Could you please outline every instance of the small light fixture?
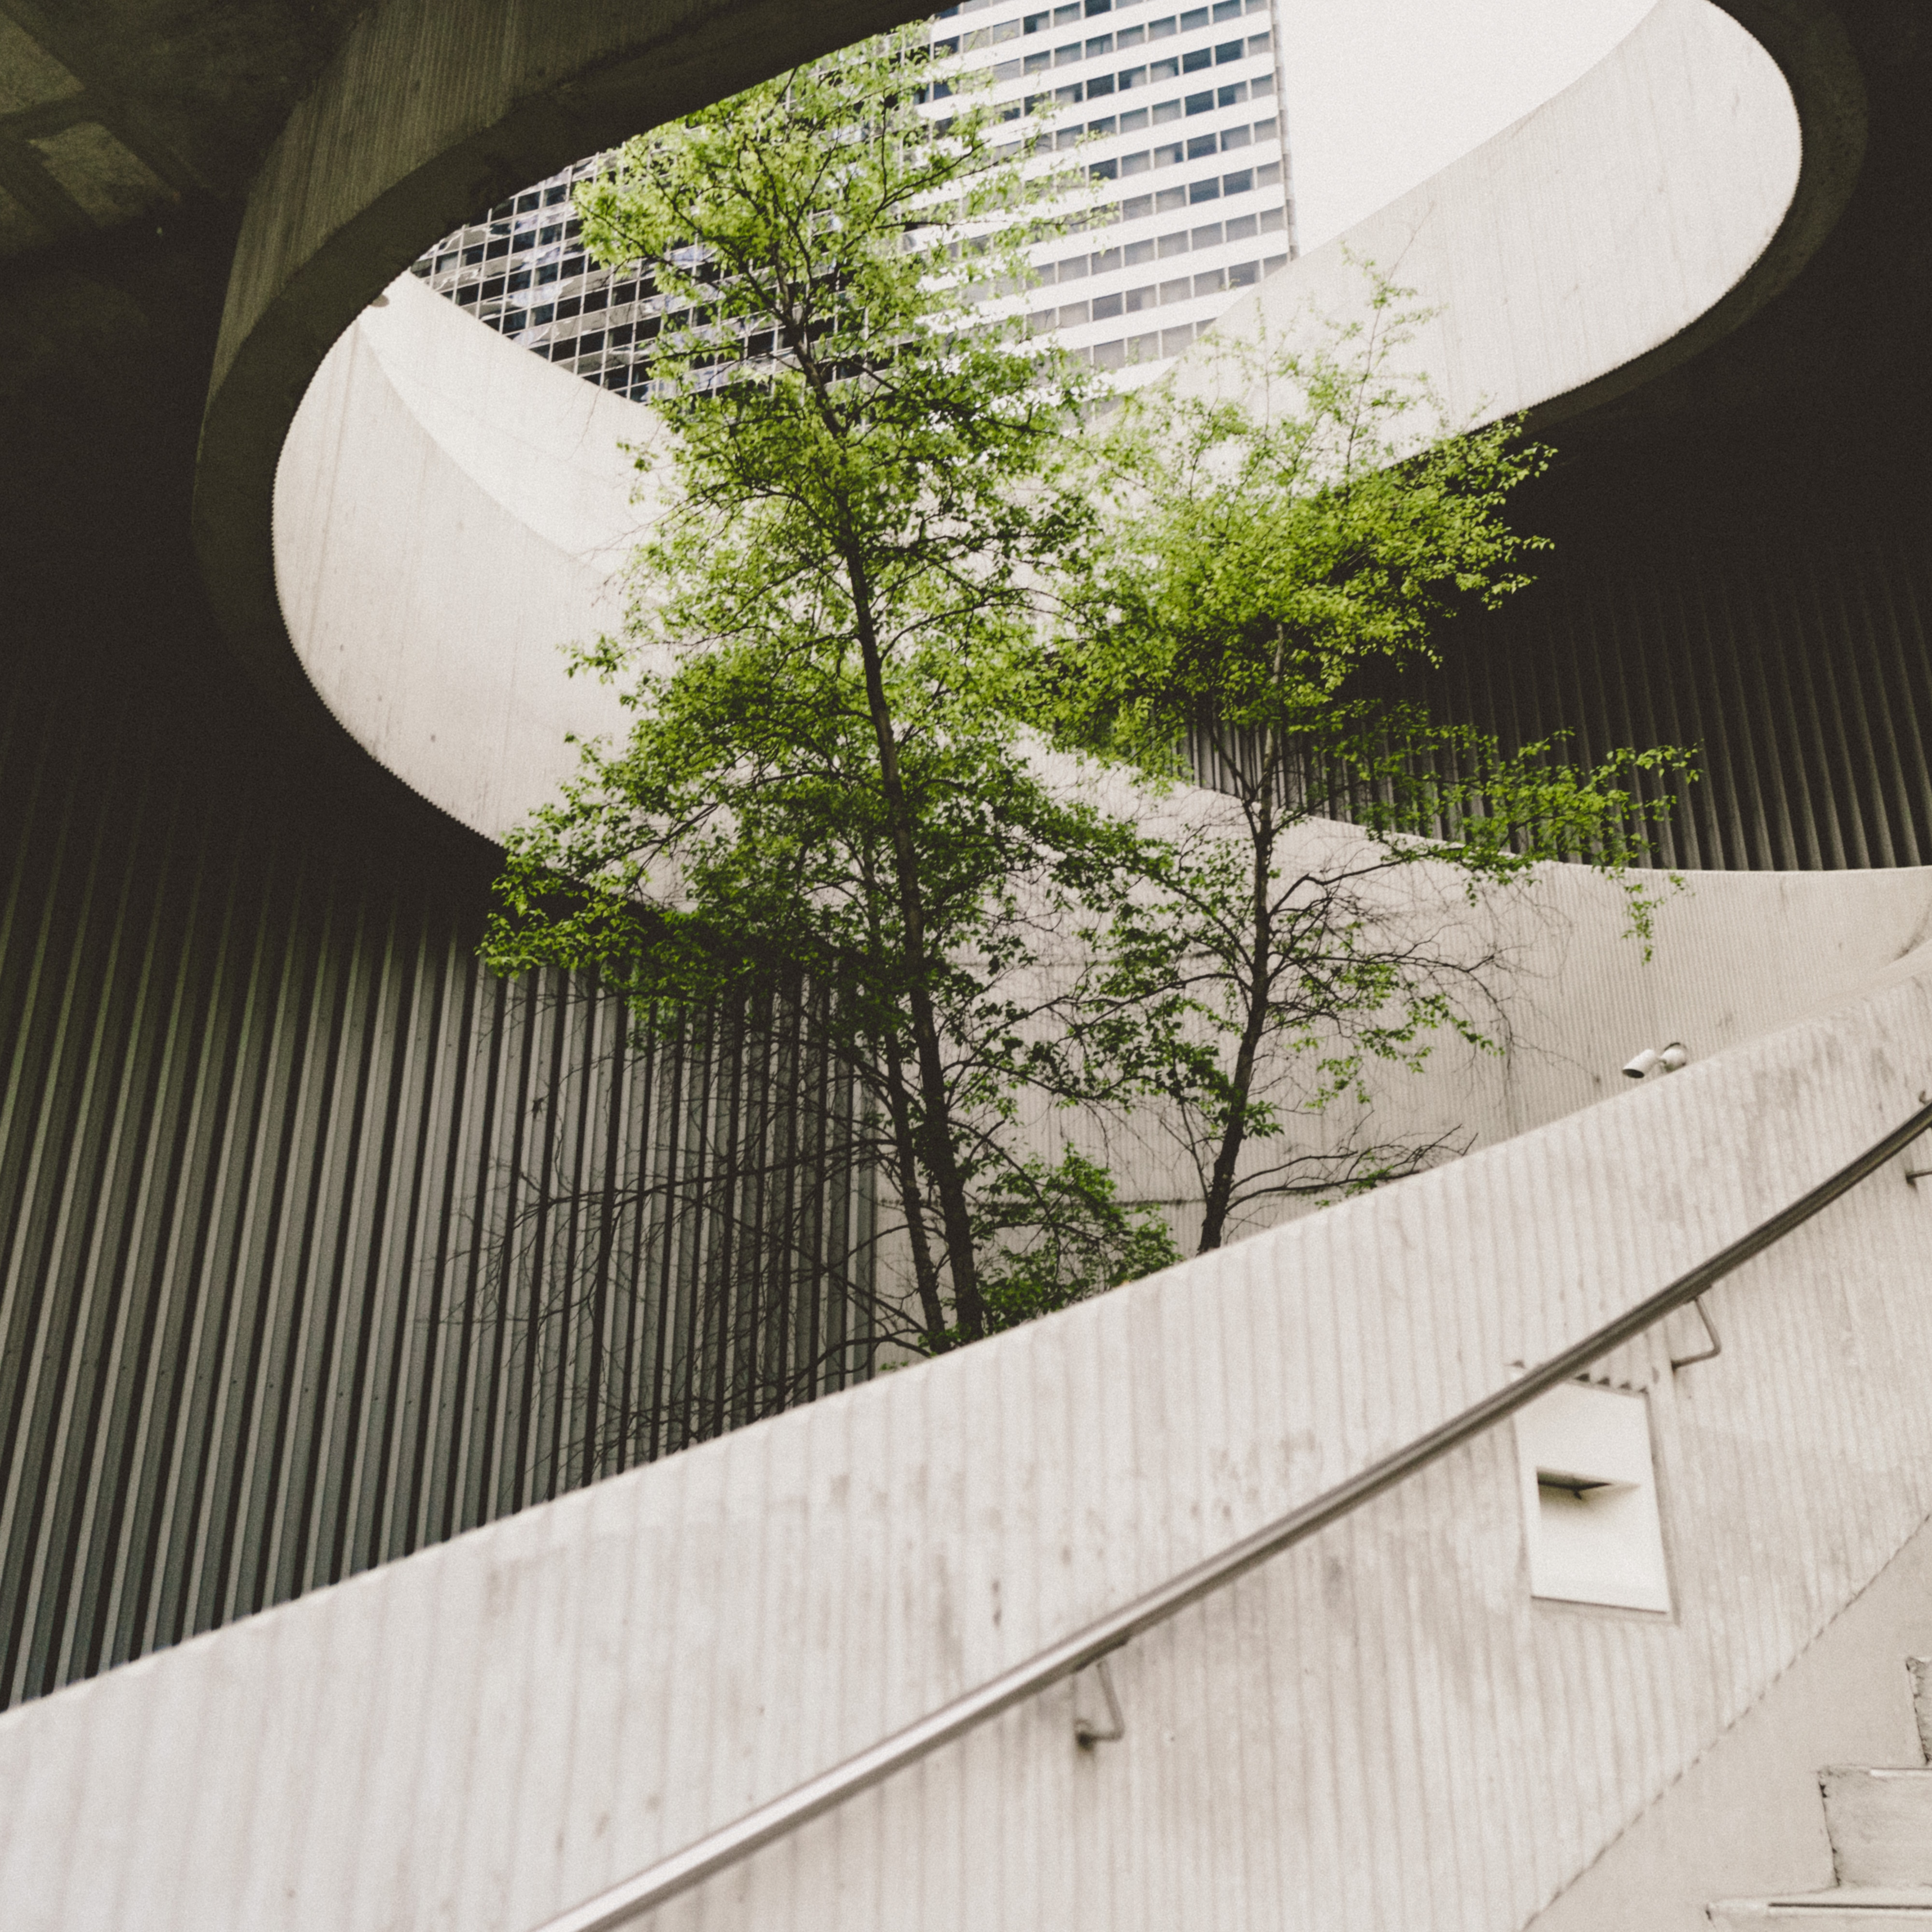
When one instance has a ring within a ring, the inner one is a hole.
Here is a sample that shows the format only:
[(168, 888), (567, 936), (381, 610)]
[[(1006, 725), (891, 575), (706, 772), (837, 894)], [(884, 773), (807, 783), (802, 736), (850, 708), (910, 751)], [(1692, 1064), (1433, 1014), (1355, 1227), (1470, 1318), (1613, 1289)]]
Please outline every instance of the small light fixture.
[(1641, 1081), (1654, 1070), (1669, 1073), (1678, 1070), (1688, 1064), (1688, 1050), (1681, 1042), (1672, 1041), (1662, 1048), (1646, 1048), (1626, 1062), (1621, 1070), (1627, 1078)]
[(1531, 1592), (1537, 1598), (1666, 1613), (1671, 1609), (1646, 1396), (1643, 1394), (1572, 1382), (1561, 1384), (1517, 1414), (1515, 1430)]

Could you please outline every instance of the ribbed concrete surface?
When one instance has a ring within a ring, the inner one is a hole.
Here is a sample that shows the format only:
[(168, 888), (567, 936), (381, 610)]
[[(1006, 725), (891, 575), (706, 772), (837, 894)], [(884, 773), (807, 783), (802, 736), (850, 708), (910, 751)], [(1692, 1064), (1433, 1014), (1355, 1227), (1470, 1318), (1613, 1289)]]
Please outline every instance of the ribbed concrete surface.
[[(0, 1719), (0, 1889), (21, 1928), (524, 1927), (844, 1755), (1393, 1447), (1752, 1225), (1898, 1120), (1932, 1082), (1932, 963), (1918, 956), (1836, 1010), (1462, 1162), (1018, 1331), (582, 1492)], [(1677, 1609), (1668, 1618), (1533, 1605), (1527, 1594), (1508, 1435), (1491, 1438), (1117, 1658), (1127, 1738), (1088, 1755), (1071, 1741), (1072, 1694), (1049, 1695), (718, 1882), (665, 1922), (691, 1926), (1472, 1928), (1521, 1924), (1751, 1702), (1932, 1511), (1932, 1424), (1920, 1383), (1932, 1332), (1926, 1202), (1888, 1171), (1712, 1297), (1725, 1355), (1672, 1378), (1672, 1331), (1625, 1352), (1610, 1372), (1650, 1392)]]

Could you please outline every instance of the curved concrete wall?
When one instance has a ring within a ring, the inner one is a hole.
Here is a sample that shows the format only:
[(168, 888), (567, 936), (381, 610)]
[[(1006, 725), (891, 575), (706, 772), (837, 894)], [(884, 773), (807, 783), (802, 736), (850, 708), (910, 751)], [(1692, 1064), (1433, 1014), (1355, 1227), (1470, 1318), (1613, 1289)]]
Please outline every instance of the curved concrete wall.
[[(1790, 91), (1768, 52), (1733, 19), (1703, 0), (1662, 0), (1612, 52), (1566, 90), (1425, 182), (1262, 284), (1221, 318), (1218, 333), (1292, 329), (1303, 316), (1359, 314), (1364, 262), (1372, 262), (1438, 312), (1422, 330), (1408, 359), (1435, 380), (1455, 422), (1534, 410), (1544, 424), (1633, 388), (1694, 352), (1711, 332), (1698, 326), (1737, 290), (1741, 298), (1720, 318), (1726, 328), (1775, 292), (1776, 274), (1746, 281), (1781, 229), (1800, 182), (1802, 140)], [(1211, 338), (1183, 361), (1184, 373), (1211, 355)]]
[[(805, 10), (767, 0), (661, 0), (615, 9), (590, 0), (380, 0), (352, 28), (329, 66), (286, 124), (254, 184), (235, 260), (196, 464), (194, 536), (218, 616), (244, 660), (295, 722), (314, 728), (320, 717), (290, 660), (274, 598), (270, 496), (283, 441), (303, 391), (328, 347), (378, 290), (453, 223), (573, 158), (918, 11), (922, 0), (835, 0)], [(1723, 0), (1724, 7), (1769, 49), (1790, 80), (1806, 131), (1797, 191), (1771, 245), (1686, 340), (1714, 340), (1791, 279), (1832, 228), (1850, 193), (1864, 152), (1865, 105), (1859, 70), (1836, 16), (1810, 0)]]
[[(1932, 1060), (1932, 953), (1922, 949), (1827, 1012), (1467, 1160), (535, 1510), (0, 1718), (0, 1891), (18, 1932), (263, 1932), (454, 1925), (518, 1932), (894, 1730), (1440, 1420), (1753, 1226), (1914, 1109)], [(1646, 1394), (1660, 1468), (1674, 1610), (1663, 1616), (1532, 1600), (1510, 1432), (1502, 1430), (1118, 1655), (1125, 1738), (1083, 1754), (1064, 1685), (719, 1880), (657, 1921), (662, 1927), (1254, 1928), (1256, 1932), (1497, 1932), (1526, 1924), (1688, 1768), (1878, 1575), (1932, 1512), (1932, 1420), (1920, 1384), (1932, 1336), (1926, 1198), (1893, 1166), (1712, 1294), (1724, 1354), (1673, 1376), (1668, 1358), (1700, 1339), (1685, 1316), (1604, 1364), (1610, 1383)]]
[(247, 668), (298, 728), (320, 722), (290, 656), (274, 601), (270, 518), (273, 480), (287, 429), (306, 387), (331, 345), (376, 294), (439, 235), (499, 199), (579, 157), (919, 12), (920, 0), (824, 0), (809, 8), (758, 0), (380, 0), (356, 19), (324, 73), (292, 114), (254, 180), (236, 251), (196, 464), (194, 536), (216, 614)]
[(624, 716), (613, 694), (591, 678), (570, 678), (563, 649), (621, 622), (622, 586), (614, 581), (649, 510), (631, 501), (638, 475), (620, 444), (649, 436), (651, 413), (514, 347), (406, 275), (341, 338), (310, 386), (281, 458), (276, 486), (277, 578), (285, 618), (310, 681), (332, 713), (369, 753), (465, 826), (496, 837), (555, 794), (578, 764), (568, 734), (618, 731)]
[[(336, 718), (368, 752), (461, 822), (494, 837), (547, 796), (572, 761), (559, 748), (562, 720), (607, 730), (613, 712), (565, 682), (560, 646), (610, 620), (590, 578), (601, 560), (613, 566), (632, 476), (610, 446), (644, 434), (650, 412), (572, 381), (402, 278), (332, 348), (296, 416), (276, 476), (274, 567), (288, 632), (308, 677)], [(1414, 351), (1460, 412), (1511, 410), (1628, 379), (1750, 280), (1789, 210), (1801, 174), (1799, 131), (1790, 91), (1764, 49), (1707, 0), (1664, 0), (1622, 45), (1564, 94), (1342, 238), (1275, 276), (1222, 323), (1349, 308), (1361, 286), (1347, 254), (1371, 256), (1443, 308)]]

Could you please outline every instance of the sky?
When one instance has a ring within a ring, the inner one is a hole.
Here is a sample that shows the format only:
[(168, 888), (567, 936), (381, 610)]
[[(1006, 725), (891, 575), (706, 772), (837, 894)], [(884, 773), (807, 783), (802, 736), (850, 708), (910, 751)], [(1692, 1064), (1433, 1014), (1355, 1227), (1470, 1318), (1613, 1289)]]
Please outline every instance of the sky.
[(1578, 78), (1625, 36), (1650, 9), (1654, 0), (1280, 0), (1287, 124), (1301, 251), (1312, 250), (1516, 120)]

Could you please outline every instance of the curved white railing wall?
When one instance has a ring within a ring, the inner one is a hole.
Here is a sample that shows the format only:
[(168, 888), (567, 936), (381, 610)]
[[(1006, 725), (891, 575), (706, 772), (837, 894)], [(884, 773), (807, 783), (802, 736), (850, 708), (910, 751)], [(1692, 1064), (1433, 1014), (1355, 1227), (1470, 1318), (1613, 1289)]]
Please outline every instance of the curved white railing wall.
[(616, 730), (622, 715), (611, 694), (593, 680), (570, 677), (564, 648), (615, 627), (622, 616), (619, 573), (646, 512), (630, 500), (639, 476), (623, 448), (653, 429), (652, 414), (512, 345), (406, 274), (338, 340), (304, 397), (276, 473), (275, 538), (278, 587), (290, 634), (316, 692), (364, 749), (461, 823), (496, 837), (549, 799), (577, 766), (568, 734)]
[[(616, 446), (651, 434), (651, 412), (548, 366), (404, 278), (336, 344), (313, 382), (291, 428), (277, 476), (274, 525), (276, 576), (288, 632), (310, 680), (338, 720), (369, 752), (462, 823), (495, 838), (547, 799), (574, 764), (563, 733), (612, 729), (616, 709), (595, 686), (566, 678), (563, 648), (613, 625), (620, 599), (610, 579), (650, 510), (628, 500), (637, 475)], [(1732, 20), (1702, 0), (1664, 0), (1602, 63), (1548, 104), (1340, 239), (1280, 273), (1223, 320), (1348, 308), (1360, 292), (1343, 250), (1371, 258), (1443, 310), (1414, 350), (1456, 409), (1514, 410), (1576, 391), (1677, 337), (1740, 282), (1777, 230), (1798, 176), (1800, 136), (1789, 90), (1770, 58)]]
[[(519, 1932), (874, 1741), (1438, 1423), (1754, 1226), (1910, 1114), (1932, 1079), (1932, 952), (1922, 950), (1832, 1010), (1502, 1145), (952, 1355), (743, 1430), (76, 1687), (0, 1718), (0, 1886), (11, 1932), (364, 1932), (442, 1925)], [(1658, 1453), (1674, 1610), (1652, 1616), (1533, 1602), (1510, 1431), (1499, 1431), (1114, 1658), (1126, 1738), (1083, 1753), (1064, 1687), (958, 1744), (660, 1915), (663, 1927), (1255, 1928), (1255, 1932), (1462, 1932), (1523, 1926), (1654, 1802), (1874, 1577), (1931, 1511), (1932, 1200), (1896, 1164), (1713, 1294), (1724, 1355), (1672, 1376), (1667, 1360), (1702, 1341), (1688, 1315), (1605, 1365), (1616, 1384), (1646, 1393)]]
[[(1291, 328), (1306, 313), (1342, 317), (1360, 313), (1364, 263), (1372, 263), (1437, 312), (1419, 332), (1407, 364), (1432, 377), (1454, 421), (1491, 418), (1542, 406), (1547, 422), (1581, 391), (1595, 400), (1652, 373), (1646, 358), (1674, 342), (1744, 278), (1771, 243), (1796, 192), (1802, 156), (1800, 127), (1789, 88), (1769, 55), (1736, 21), (1700, 0), (1663, 0), (1610, 56), (1570, 87), (1454, 164), (1265, 282), (1222, 315), (1219, 332)], [(1198, 366), (1209, 352), (1197, 347), (1182, 366)]]

